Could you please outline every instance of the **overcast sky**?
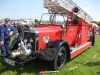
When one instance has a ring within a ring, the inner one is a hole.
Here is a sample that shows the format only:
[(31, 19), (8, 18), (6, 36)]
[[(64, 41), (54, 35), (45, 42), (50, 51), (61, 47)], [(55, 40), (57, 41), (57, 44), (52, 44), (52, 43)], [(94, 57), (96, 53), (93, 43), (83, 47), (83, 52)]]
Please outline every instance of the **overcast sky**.
[[(26, 19), (30, 19), (30, 15), (32, 19), (36, 18), (39, 19), (40, 19), (40, 18), (42, 14), (47, 12), (48, 10), (43, 7), (43, 0), (0, 0), (0, 18), (5, 18), (7, 17), (13, 19), (18, 19), (22, 18)], [(86, 11), (84, 12), (86, 12), (95, 20), (100, 21), (100, 0), (73, 0), (74, 2), (84, 10)]]

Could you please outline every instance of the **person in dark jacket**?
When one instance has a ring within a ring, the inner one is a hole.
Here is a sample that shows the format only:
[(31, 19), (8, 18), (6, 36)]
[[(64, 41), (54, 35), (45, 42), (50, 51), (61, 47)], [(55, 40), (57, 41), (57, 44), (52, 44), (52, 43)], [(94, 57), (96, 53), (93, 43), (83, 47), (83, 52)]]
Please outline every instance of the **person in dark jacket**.
[(16, 29), (14, 29), (14, 27), (10, 25), (10, 19), (9, 18), (5, 18), (5, 24), (3, 24), (0, 28), (0, 44), (2, 55), (3, 56), (8, 56), (9, 55), (8, 51), (10, 46), (10, 36), (11, 36), (16, 33), (17, 33)]

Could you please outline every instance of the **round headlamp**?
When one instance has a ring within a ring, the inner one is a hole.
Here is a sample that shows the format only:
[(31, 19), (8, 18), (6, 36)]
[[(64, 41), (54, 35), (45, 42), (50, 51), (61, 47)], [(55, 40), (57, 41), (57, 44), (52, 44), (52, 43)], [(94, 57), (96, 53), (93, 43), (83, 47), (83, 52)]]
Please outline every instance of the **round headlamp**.
[(43, 42), (46, 43), (48, 43), (50, 39), (49, 36), (44, 36), (43, 38)]

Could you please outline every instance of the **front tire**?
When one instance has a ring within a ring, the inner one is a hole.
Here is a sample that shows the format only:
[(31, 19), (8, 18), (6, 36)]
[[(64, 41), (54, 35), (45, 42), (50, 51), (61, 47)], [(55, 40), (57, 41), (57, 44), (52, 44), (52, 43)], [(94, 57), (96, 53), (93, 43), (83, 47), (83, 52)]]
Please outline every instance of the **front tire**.
[(53, 58), (55, 59), (51, 61), (51, 66), (53, 70), (60, 70), (64, 65), (66, 61), (66, 49), (64, 47), (60, 47), (60, 49), (59, 49), (57, 54), (55, 58)]

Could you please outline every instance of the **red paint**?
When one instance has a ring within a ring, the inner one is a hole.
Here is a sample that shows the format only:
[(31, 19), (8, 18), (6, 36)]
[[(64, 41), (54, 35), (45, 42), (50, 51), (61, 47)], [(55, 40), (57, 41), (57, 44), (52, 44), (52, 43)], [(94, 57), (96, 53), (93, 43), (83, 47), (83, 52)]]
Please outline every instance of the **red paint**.
[[(56, 18), (57, 14), (55, 14), (54, 19), (54, 24), (40, 24), (40, 27), (34, 29), (38, 32), (38, 52), (40, 52), (46, 48), (46, 45), (43, 41), (43, 37), (45, 36), (49, 36), (50, 40), (49, 43), (51, 43), (53, 41), (58, 40), (62, 40), (62, 38), (64, 38), (63, 40), (67, 42), (68, 42), (69, 46), (72, 47), (70, 46), (75, 45), (80, 46), (85, 44), (90, 38), (90, 36), (88, 36), (88, 32), (90, 31), (91, 25), (86, 22), (80, 18), (77, 19), (79, 20), (78, 24), (74, 25), (76, 24), (73, 24), (73, 16), (75, 16), (73, 12), (72, 11), (69, 15), (70, 17), (70, 21), (69, 21), (65, 19), (63, 20), (64, 24), (65, 22), (69, 24), (66, 25), (65, 23), (66, 33), (65, 31), (64, 35), (62, 35), (63, 29), (62, 30), (61, 25), (56, 24), (56, 20), (57, 22)], [(79, 54), (91, 46), (89, 45), (85, 46), (87, 47), (82, 48), (79, 50), (78, 50), (69, 56), (71, 56), (71, 58), (72, 58)], [(67, 13), (66, 15), (68, 15)], [(62, 37), (63, 36), (65, 37)]]
[(62, 30), (60, 26), (51, 25), (53, 26), (49, 25), (45, 27), (43, 26), (39, 28), (36, 28), (36, 30), (37, 30), (39, 34), (38, 35), (38, 40), (39, 38), (38, 43), (38, 52), (42, 52), (40, 51), (43, 50), (46, 46), (46, 45), (43, 41), (43, 37), (45, 36), (49, 36), (50, 38), (50, 39), (49, 43), (55, 40), (61, 40), (62, 34), (61, 35), (62, 31), (61, 33)]

